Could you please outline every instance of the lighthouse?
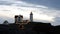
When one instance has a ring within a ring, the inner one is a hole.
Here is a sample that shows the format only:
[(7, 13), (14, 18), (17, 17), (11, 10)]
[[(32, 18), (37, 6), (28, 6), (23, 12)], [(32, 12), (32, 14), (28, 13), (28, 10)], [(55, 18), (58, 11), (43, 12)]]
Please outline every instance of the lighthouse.
[(33, 13), (31, 11), (30, 16), (30, 22), (33, 22)]

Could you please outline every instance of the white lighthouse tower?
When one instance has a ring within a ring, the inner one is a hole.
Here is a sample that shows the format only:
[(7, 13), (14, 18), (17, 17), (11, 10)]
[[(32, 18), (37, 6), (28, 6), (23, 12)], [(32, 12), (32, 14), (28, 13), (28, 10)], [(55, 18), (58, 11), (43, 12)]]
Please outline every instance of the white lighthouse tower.
[(33, 13), (31, 11), (30, 16), (30, 22), (33, 22)]

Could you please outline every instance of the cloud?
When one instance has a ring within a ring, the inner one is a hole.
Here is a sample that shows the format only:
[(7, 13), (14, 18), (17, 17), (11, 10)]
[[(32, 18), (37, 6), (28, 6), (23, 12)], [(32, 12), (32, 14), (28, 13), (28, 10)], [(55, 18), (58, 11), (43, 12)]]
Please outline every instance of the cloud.
[[(0, 19), (2, 21), (4, 21), (4, 19), (10, 20), (13, 20), (10, 22), (13, 22), (14, 21), (14, 16), (17, 15), (21, 14), (25, 17), (23, 18), (26, 19), (24, 18), (29, 19), (29, 15), (31, 11), (32, 11), (34, 15), (33, 18), (34, 16), (34, 21), (39, 21), (48, 22), (52, 22), (53, 26), (54, 25), (58, 22), (58, 24), (60, 20), (56, 18), (60, 17), (59, 14), (60, 16), (60, 10), (55, 10), (57, 9), (52, 8), (42, 5), (31, 3), (20, 0), (21, 1), (17, 0), (19, 1), (15, 0), (3, 0), (1, 1), (0, 2), (0, 18), (1, 16), (3, 20)], [(31, 1), (32, 1), (33, 0), (31, 0)], [(36, 0), (36, 1), (37, 1), (38, 0)], [(42, 1), (43, 0), (41, 0), (41, 1)], [(6, 18), (4, 18), (4, 17), (5, 17)], [(8, 18), (7, 19), (7, 17), (8, 17)], [(53, 23), (54, 22), (56, 23)], [(13, 19), (12, 19), (12, 18), (13, 18)]]
[[(14, 15), (16, 15), (16, 14), (22, 14), (24, 17), (29, 19), (29, 15), (31, 11), (33, 12), (34, 16), (33, 17), (34, 17), (34, 21), (36, 19), (36, 22), (37, 20), (45, 20), (47, 21), (50, 22), (50, 21), (53, 21), (53, 17), (52, 16), (48, 16), (49, 15), (43, 14), (44, 13), (40, 14), (40, 11), (38, 10), (38, 8), (36, 8), (35, 7), (33, 8), (33, 7), (17, 7), (17, 6), (4, 6), (4, 5), (0, 6), (0, 15), (7, 17), (14, 18)], [(41, 8), (40, 9), (41, 9)], [(38, 11), (38, 12), (37, 11)], [(38, 13), (39, 12), (39, 13)], [(39, 19), (38, 19), (39, 18)]]
[(60, 3), (59, 5), (60, 1), (60, 0), (22, 0), (22, 1), (34, 4), (47, 6), (48, 7), (56, 9), (60, 9)]
[(0, 5), (9, 5), (13, 4), (13, 2), (9, 0), (0, 0)]
[(52, 20), (54, 20), (51, 24), (55, 26), (60, 25), (60, 17), (56, 17)]
[(1, 24), (6, 20), (10, 23), (14, 23), (14, 19), (6, 16), (0, 16), (0, 24)]
[(16, 6), (14, 5), (19, 6), (30, 7), (37, 7), (40, 8), (38, 7), (48, 8), (41, 5), (37, 5), (30, 3), (25, 2), (20, 0), (21, 1), (15, 0), (1, 0), (0, 3), (0, 5), (12, 5)]

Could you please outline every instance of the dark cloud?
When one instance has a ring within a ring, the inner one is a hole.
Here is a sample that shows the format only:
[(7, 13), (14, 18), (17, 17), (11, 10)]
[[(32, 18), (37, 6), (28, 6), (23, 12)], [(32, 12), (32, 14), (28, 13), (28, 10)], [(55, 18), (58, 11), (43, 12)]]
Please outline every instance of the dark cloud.
[(13, 3), (9, 1), (0, 1), (0, 5), (12, 5)]
[(57, 9), (60, 9), (60, 0), (21, 0), (19, 1), (24, 1), (30, 3), (39, 5), (43, 5), (49, 7)]
[[(23, 2), (27, 2), (27, 3), (36, 4), (36, 5), (43, 5), (43, 6), (46, 6), (50, 8), (58, 9), (59, 10), (60, 9), (60, 0), (16, 0), (16, 1), (23, 1)], [(10, 0), (8, 1), (6, 0), (6, 1), (2, 1), (2, 0), (0, 1), (0, 5), (11, 5), (14, 4), (14, 2), (10, 2)], [(13, 0), (11, 0), (11, 1), (13, 1)]]
[(60, 25), (60, 17), (56, 17), (55, 19), (54, 17), (54, 22), (51, 23), (55, 26), (58, 25)]

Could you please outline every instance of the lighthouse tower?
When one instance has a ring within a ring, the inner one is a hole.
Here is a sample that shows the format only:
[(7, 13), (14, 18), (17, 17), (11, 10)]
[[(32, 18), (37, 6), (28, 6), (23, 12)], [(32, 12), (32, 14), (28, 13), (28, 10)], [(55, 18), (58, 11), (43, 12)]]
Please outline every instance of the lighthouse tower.
[(31, 11), (30, 16), (30, 22), (33, 22), (33, 13)]

